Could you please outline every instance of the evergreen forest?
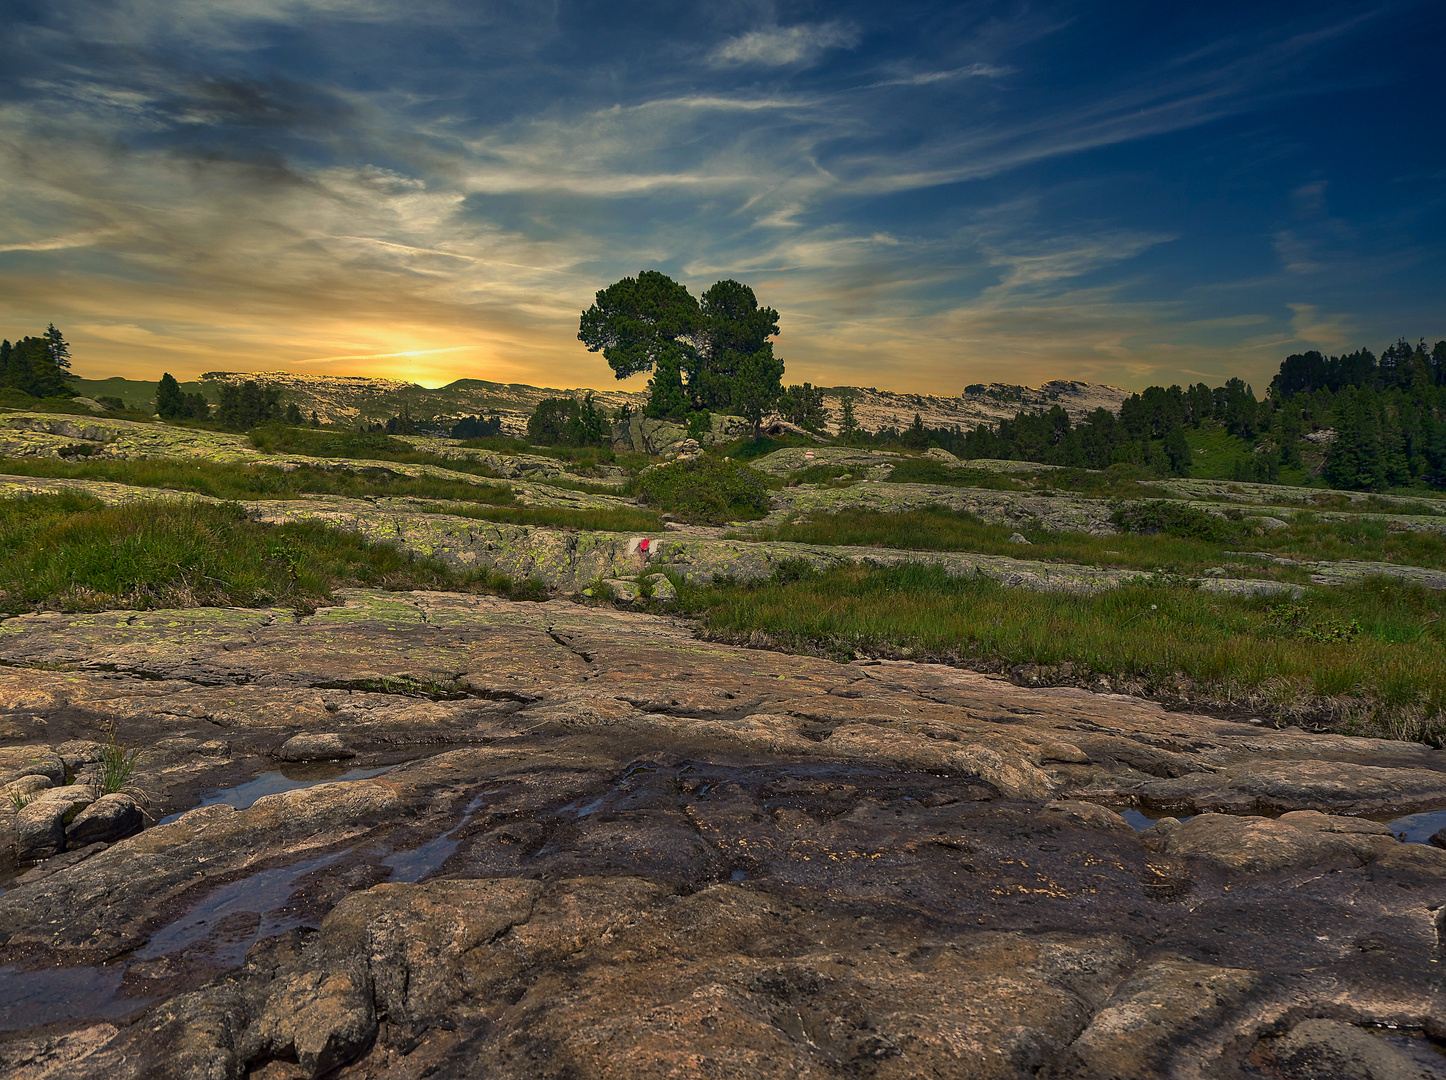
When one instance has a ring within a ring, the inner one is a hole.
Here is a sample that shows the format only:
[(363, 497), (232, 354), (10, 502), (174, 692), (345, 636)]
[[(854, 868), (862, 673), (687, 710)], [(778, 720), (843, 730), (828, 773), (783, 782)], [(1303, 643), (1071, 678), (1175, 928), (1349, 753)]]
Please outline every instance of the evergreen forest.
[(1246, 382), (1234, 377), (1221, 386), (1153, 386), (1127, 398), (1117, 415), (1100, 408), (1076, 423), (1058, 406), (1045, 411), (1022, 412), (993, 426), (932, 428), (916, 417), (913, 427), (853, 434), (849, 441), (862, 444), (944, 448), (962, 458), (1008, 459), (1100, 469), (1127, 462), (1162, 475), (1189, 476), (1196, 471), (1196, 449), (1207, 435), (1231, 437), (1248, 452), (1237, 456), (1229, 480), (1259, 482), (1304, 481), (1315, 465), (1328, 485), (1353, 491), (1446, 484), (1446, 340), (1429, 349), (1423, 339), (1413, 346), (1403, 337), (1376, 356), (1368, 348), (1335, 357), (1313, 351), (1286, 357), (1262, 400)]

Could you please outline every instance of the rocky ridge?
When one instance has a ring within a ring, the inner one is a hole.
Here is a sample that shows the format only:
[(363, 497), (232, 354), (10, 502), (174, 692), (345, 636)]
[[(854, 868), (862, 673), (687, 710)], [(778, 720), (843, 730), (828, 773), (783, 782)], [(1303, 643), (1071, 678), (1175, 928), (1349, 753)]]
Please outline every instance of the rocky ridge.
[(125, 839), (78, 837), (62, 852), (1, 882), (0, 1070), (10, 1077), (656, 1077), (685, 1075), (997, 1078), (1442, 1076), (1445, 850), (1399, 841), (1381, 820), (1446, 807), (1446, 753), (1420, 745), (1272, 730), (1182, 713), (1120, 695), (1019, 687), (988, 675), (908, 662), (838, 663), (700, 642), (681, 620), (572, 605), (444, 594), (354, 592), (312, 616), (224, 609), (23, 616), (0, 623), (0, 783), (58, 793), (81, 782), (107, 726), (146, 749), (133, 782), (158, 822)]

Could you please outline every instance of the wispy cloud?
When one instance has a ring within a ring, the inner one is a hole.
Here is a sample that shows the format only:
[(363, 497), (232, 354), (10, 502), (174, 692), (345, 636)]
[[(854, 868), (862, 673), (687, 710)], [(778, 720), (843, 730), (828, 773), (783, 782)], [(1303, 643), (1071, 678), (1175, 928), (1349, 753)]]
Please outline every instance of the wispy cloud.
[[(836, 20), (777, 24), (766, 8), (740, 27), (736, 11), (678, 10), (667, 20), (620, 5), (605, 16), (521, 1), (482, 5), (423, 0), (401, 17), (384, 0), (56, 0), (0, 43), (0, 310), (8, 325), (74, 325), (80, 362), (206, 368), (306, 364), (311, 371), (393, 370), (584, 383), (610, 374), (575, 342), (577, 313), (601, 284), (644, 267), (660, 267), (696, 286), (741, 275), (785, 314), (781, 352), (801, 378), (845, 371), (902, 388), (1088, 373), (1114, 381), (1224, 366), (1304, 333), (1349, 332), (1337, 317), (1292, 313), (1303, 296), (1317, 311), (1350, 309), (1324, 294), (1349, 266), (1387, 275), (1390, 259), (1362, 257), (1360, 228), (1327, 214), (1328, 179), (1308, 169), (1283, 177), (1246, 269), (1190, 266), (1202, 227), (1188, 215), (1140, 205), (1132, 194), (1157, 169), (1111, 147), (1146, 156), (1162, 135), (1193, 147), (1188, 134), (1326, 86), (1310, 61), (1366, 24), (1329, 17), (1297, 23), (1260, 19), (1209, 39), (1062, 65), (1061, 35), (1082, 34), (1089, 10), (989, 8), (946, 21), (905, 9), (888, 15), (839, 8)], [(1426, 260), (1418, 214), (1408, 233)]]
[(829, 22), (818, 24), (802, 24), (786, 27), (772, 27), (748, 32), (723, 42), (710, 53), (709, 61), (716, 66), (751, 65), (767, 67), (781, 67), (812, 64), (827, 50), (833, 48), (850, 48), (858, 42), (859, 29), (847, 23)]

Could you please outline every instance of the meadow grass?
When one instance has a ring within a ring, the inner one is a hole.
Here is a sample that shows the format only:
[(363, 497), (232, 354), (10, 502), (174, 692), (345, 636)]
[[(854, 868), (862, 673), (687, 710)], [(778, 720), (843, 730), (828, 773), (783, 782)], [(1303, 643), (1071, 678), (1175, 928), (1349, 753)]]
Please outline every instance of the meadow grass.
[(265, 453), (282, 453), (325, 458), (343, 458), (415, 464), (427, 464), (489, 478), (497, 476), (494, 470), (473, 457), (449, 458), (419, 451), (409, 443), (380, 432), (364, 432), (341, 429), (319, 429), (291, 427), (279, 424), (267, 424), (247, 431), (247, 438), (255, 448)]
[(285, 606), (313, 608), (339, 586), (506, 591), (510, 583), (481, 574), (462, 575), (443, 564), (310, 521), (273, 526), (250, 521), (239, 507), (181, 501), (107, 506), (89, 496), (69, 493), (0, 500), (0, 610), (10, 614), (39, 609), (78, 611), (206, 606)]
[(1079, 594), (1009, 589), (981, 577), (948, 577), (939, 566), (913, 564), (886, 568), (851, 566), (755, 585), (681, 586), (680, 602), (702, 617), (709, 635), (727, 640), (755, 641), (842, 658), (872, 655), (987, 661), (999, 666), (1068, 664), (1077, 676), (1093, 673), (1139, 683), (1146, 689), (1185, 685), (1221, 699), (1265, 698), (1285, 706), (1333, 701), (1335, 715), (1348, 716), (1363, 730), (1440, 742), (1446, 734), (1446, 596), (1381, 578), (1334, 589), (1309, 589), (1301, 600), (1217, 595), (1170, 583), (1135, 584), (1099, 593)]
[(630, 507), (614, 507), (595, 509), (576, 509), (549, 507), (484, 507), (465, 505), (432, 503), (419, 505), (417, 509), (422, 512), (446, 514), (499, 523), (571, 529), (585, 531), (603, 531), (637, 533), (659, 533), (664, 527), (657, 513)]
[[(1286, 528), (1256, 535), (1247, 524), (1211, 519), (1228, 528), (1219, 539), (1126, 533), (1107, 536), (990, 524), (969, 513), (934, 505), (910, 512), (889, 513), (872, 510), (850, 510), (793, 523), (729, 534), (735, 538), (825, 545), (872, 546), (925, 551), (963, 551), (1191, 575), (1222, 564), (1231, 564), (1232, 575), (1304, 581), (1304, 571), (1233, 554), (1240, 547), (1304, 561), (1352, 559), (1446, 569), (1446, 533), (1393, 529), (1388, 522), (1372, 520), (1321, 521), (1309, 514), (1296, 515)], [(1013, 532), (1020, 532), (1031, 544), (1024, 545), (1009, 541)]]
[(0, 474), (20, 476), (98, 480), (192, 492), (226, 500), (289, 499), (301, 494), (324, 494), (353, 497), (384, 496), (505, 504), (514, 500), (512, 489), (504, 484), (490, 485), (427, 477), (405, 477), (383, 469), (329, 469), (307, 466), (285, 469), (260, 463), (220, 463), (208, 461), (99, 459), (71, 462), (56, 458), (0, 458)]

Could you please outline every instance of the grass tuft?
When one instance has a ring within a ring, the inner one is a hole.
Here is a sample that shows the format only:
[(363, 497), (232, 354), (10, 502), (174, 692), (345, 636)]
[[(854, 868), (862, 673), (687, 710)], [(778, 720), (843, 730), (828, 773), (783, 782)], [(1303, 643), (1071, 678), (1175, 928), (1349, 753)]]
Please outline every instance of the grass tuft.
[(1273, 696), (1291, 709), (1348, 720), (1365, 734), (1409, 730), (1413, 737), (1440, 744), (1446, 733), (1446, 596), (1381, 578), (1307, 593), (1304, 620), (1282, 619), (1279, 599), (1218, 595), (1172, 583), (1141, 583), (1088, 595), (1008, 589), (987, 578), (947, 576), (939, 566), (906, 565), (884, 568), (845, 566), (792, 580), (679, 589), (683, 605), (703, 617), (708, 634), (725, 640), (756, 641), (843, 659), (869, 655), (931, 657), (953, 662), (983, 662), (997, 669), (1032, 663), (1071, 671), (1075, 682), (1103, 674), (1141, 692), (1199, 693), (1224, 701)]
[(6, 475), (107, 481), (132, 485), (192, 492), (224, 500), (290, 499), (302, 494), (324, 494), (351, 497), (395, 497), (456, 500), (496, 505), (510, 503), (514, 497), (510, 485), (473, 484), (463, 480), (403, 476), (383, 468), (325, 468), (306, 466), (287, 469), (262, 464), (167, 460), (137, 460), (96, 459), (74, 462), (45, 458), (0, 459), (0, 474)]
[(272, 526), (250, 521), (238, 506), (177, 501), (107, 507), (89, 495), (63, 494), (0, 500), (0, 612), (16, 613), (42, 609), (80, 611), (228, 606), (254, 607), (278, 605), (313, 611), (338, 586), (360, 586), (399, 589), (480, 589), (502, 591), (489, 573), (463, 575), (442, 564), (311, 521)]

